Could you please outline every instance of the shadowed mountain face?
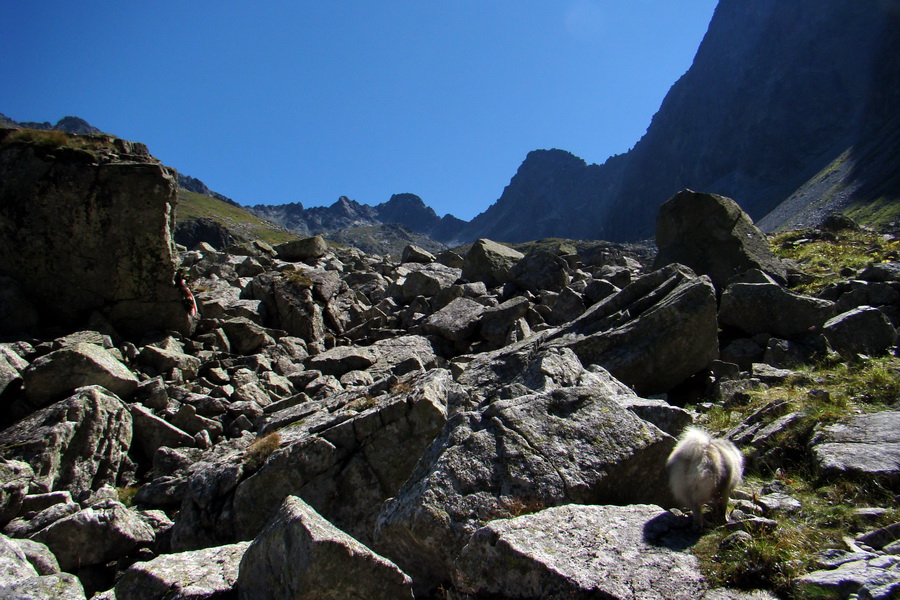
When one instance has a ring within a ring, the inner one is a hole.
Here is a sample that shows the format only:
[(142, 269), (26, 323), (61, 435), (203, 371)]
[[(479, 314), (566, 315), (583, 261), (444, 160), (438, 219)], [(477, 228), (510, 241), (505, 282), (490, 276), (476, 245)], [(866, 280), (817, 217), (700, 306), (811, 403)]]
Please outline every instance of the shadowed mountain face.
[[(560, 235), (616, 240), (650, 237), (659, 204), (684, 187), (732, 196), (755, 219), (761, 219), (849, 148), (856, 156), (877, 151), (881, 169), (849, 168), (838, 183), (853, 182), (872, 197), (898, 192), (897, 182), (884, 174), (897, 171), (896, 134), (883, 148), (884, 123), (898, 114), (898, 31), (900, 27), (900, 2), (872, 0), (856, 3), (833, 0), (799, 0), (794, 2), (721, 0), (690, 70), (672, 86), (646, 133), (633, 150), (599, 165), (588, 165), (563, 151), (531, 152), (498, 201), (465, 228), (463, 238), (489, 237), (512, 241)], [(813, 200), (807, 197), (797, 211)]]

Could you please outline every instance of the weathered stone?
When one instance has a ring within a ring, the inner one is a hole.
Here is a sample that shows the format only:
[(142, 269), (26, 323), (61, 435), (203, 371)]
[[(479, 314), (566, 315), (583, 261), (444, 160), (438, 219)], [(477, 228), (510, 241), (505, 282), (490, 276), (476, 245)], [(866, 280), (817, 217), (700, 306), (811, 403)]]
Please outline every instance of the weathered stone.
[(325, 255), (328, 249), (327, 244), (322, 236), (317, 235), (309, 238), (291, 241), (280, 244), (274, 247), (274, 249), (280, 259), (290, 262), (302, 261), (319, 258)]
[(447, 267), (439, 263), (430, 263), (407, 274), (405, 279), (399, 289), (399, 296), (394, 296), (400, 300), (408, 300), (419, 296), (430, 297), (438, 295), (442, 290), (451, 286), (458, 280), (461, 274), (461, 270)]
[(865, 560), (858, 560), (842, 564), (835, 569), (816, 571), (791, 580), (792, 586), (798, 593), (845, 598), (871, 598), (875, 600), (892, 600), (900, 594), (900, 556), (881, 556)]
[(71, 397), (40, 410), (0, 433), (0, 457), (25, 461), (35, 469), (33, 489), (37, 491), (68, 490), (75, 494), (82, 491), (96, 489), (105, 484), (116, 485), (132, 440), (132, 419), (126, 406), (103, 388), (93, 386), (80, 389)]
[(700, 570), (698, 560), (686, 550), (697, 538), (681, 527), (677, 517), (658, 506), (638, 504), (630, 506), (583, 506), (571, 505), (549, 508), (535, 514), (491, 522), (474, 533), (455, 562), (454, 575), (455, 588), (478, 597), (492, 595), (513, 598), (570, 598), (574, 599), (613, 598), (617, 600), (697, 600), (708, 587)]
[(875, 413), (853, 417), (845, 421), (819, 428), (811, 441), (811, 448), (814, 459), (821, 473), (826, 476), (848, 476), (879, 477), (893, 483), (900, 481), (900, 411), (884, 411)]
[(512, 276), (511, 270), (518, 261), (523, 258), (523, 254), (504, 245), (485, 239), (479, 239), (472, 246), (465, 256), (462, 268), (462, 278), (471, 281), (480, 281), (491, 287), (503, 284), (511, 280)]
[(240, 562), (248, 546), (248, 541), (234, 544), (192, 551), (163, 555), (146, 562), (139, 562), (128, 568), (116, 584), (115, 588), (116, 600), (209, 600), (234, 595)]
[(441, 434), (429, 448), (401, 490), (383, 506), (377, 523), (375, 548), (394, 561), (415, 579), (418, 587), (434, 585), (449, 578), (453, 560), (475, 530), (488, 520), (520, 513), (523, 507), (532, 509), (570, 503), (611, 503), (670, 502), (664, 464), (675, 443), (673, 439), (621, 407), (614, 398), (622, 393), (623, 385), (611, 381), (608, 386), (565, 388), (496, 401), (480, 410), (461, 412), (450, 418)]
[(126, 367), (102, 347), (85, 343), (78, 343), (72, 346), (58, 350), (37, 359), (23, 372), (25, 390), (30, 402), (37, 406), (43, 406), (50, 402), (71, 394), (75, 389), (86, 386), (102, 386), (114, 394), (123, 398), (129, 397), (137, 389), (138, 380)]
[[(176, 254), (173, 239), (177, 185), (173, 170), (160, 164), (146, 152), (145, 146), (108, 137), (97, 141), (106, 147), (104, 158), (71, 148), (69, 152), (51, 152), (28, 143), (4, 143), (0, 156), (0, 271), (18, 280), (38, 311), (65, 326), (78, 325), (94, 310), (101, 311), (122, 334), (137, 337), (151, 330), (174, 330), (187, 334), (192, 326), (179, 289), (174, 284)], [(125, 148), (141, 148), (139, 153), (125, 152)]]
[(425, 264), (434, 262), (436, 259), (434, 255), (427, 251), (415, 245), (407, 245), (403, 250), (401, 260), (402, 263), (423, 263)]
[(383, 501), (396, 493), (411, 473), (423, 451), (439, 433), (447, 418), (448, 405), (458, 405), (467, 400), (460, 387), (454, 383), (446, 370), (435, 369), (405, 379), (387, 394), (375, 397), (362, 395), (358, 392), (347, 392), (346, 397), (354, 399), (339, 409), (333, 407), (329, 410), (324, 402), (298, 406), (292, 424), (279, 430), (282, 443), (259, 470), (238, 485), (233, 502), (236, 533), (239, 539), (252, 539), (288, 494), (301, 496), (332, 522), (364, 543), (370, 541), (378, 511)]
[(16, 516), (22, 506), (30, 485), (35, 476), (33, 470), (27, 463), (15, 460), (8, 460), (0, 459), (0, 526), (4, 525)]
[(311, 290), (313, 283), (311, 279), (304, 280), (297, 278), (293, 281), (287, 276), (277, 273), (265, 273), (254, 278), (244, 291), (245, 296), (262, 301), (265, 308), (266, 322), (269, 326), (286, 331), (289, 335), (301, 338), (307, 342), (316, 342), (323, 338), (325, 327), (322, 308), (313, 300)]
[(482, 314), (480, 321), (480, 334), (488, 341), (496, 346), (500, 347), (505, 345), (510, 333), (516, 322), (527, 314), (532, 304), (525, 297), (517, 296), (506, 301), (496, 307), (486, 309)]
[(584, 301), (582, 296), (569, 287), (563, 288), (554, 302), (548, 320), (551, 325), (560, 325), (571, 321), (582, 315), (586, 309)]
[(245, 318), (239, 317), (226, 320), (222, 324), (222, 329), (225, 333), (234, 352), (245, 355), (253, 354), (258, 351), (264, 346), (275, 343), (264, 328)]
[(786, 283), (786, 270), (783, 264), (771, 251), (765, 234), (755, 226), (749, 216), (732, 200), (722, 196), (683, 190), (672, 197), (660, 206), (656, 224), (656, 241), (659, 251), (654, 265), (657, 269), (672, 263), (685, 264), (698, 274), (709, 276), (717, 290), (724, 290), (730, 279), (750, 269), (759, 269), (771, 276), (779, 283)]
[(145, 346), (141, 351), (139, 358), (140, 362), (153, 368), (159, 373), (166, 373), (174, 368), (180, 370), (183, 374), (185, 379), (193, 379), (196, 377), (201, 365), (200, 359), (178, 351), (165, 349), (152, 346)]
[(457, 298), (440, 310), (428, 317), (422, 326), (424, 332), (438, 335), (450, 341), (463, 341), (475, 334), (479, 325), (479, 319), (486, 309), (483, 305), (473, 300), (466, 298)]
[(339, 377), (352, 370), (365, 370), (376, 362), (377, 356), (373, 351), (365, 347), (349, 346), (338, 346), (310, 358), (306, 364), (309, 369), (319, 370), (324, 374)]
[(13, 542), (20, 547), (29, 562), (41, 576), (54, 574), (60, 572), (59, 564), (56, 558), (45, 544), (29, 539), (14, 539)]
[(540, 249), (529, 253), (515, 263), (511, 270), (512, 280), (518, 286), (533, 293), (537, 293), (543, 290), (560, 291), (571, 282), (571, 277), (568, 272), (568, 265), (564, 259), (556, 254), (548, 251)]
[(720, 323), (724, 326), (734, 327), (750, 335), (766, 333), (783, 338), (792, 338), (822, 325), (834, 315), (834, 306), (832, 302), (795, 293), (773, 284), (759, 284), (739, 283), (728, 286), (722, 294), (718, 316)]
[(600, 365), (625, 384), (633, 387), (639, 395), (665, 392), (705, 367), (718, 356), (718, 346), (715, 291), (707, 278), (697, 277), (683, 266), (671, 265), (640, 278), (616, 294), (594, 305), (584, 314), (550, 336), (543, 344), (549, 347), (566, 347), (574, 351), (584, 365)]
[(23, 516), (18, 517), (6, 525), (4, 532), (11, 536), (20, 537), (26, 537), (62, 518), (66, 517), (75, 513), (81, 509), (80, 505), (69, 500), (48, 507), (27, 518)]
[(300, 498), (291, 496), (285, 499), (277, 513), (247, 549), (241, 562), (237, 586), (240, 600), (312, 600), (322, 598), (365, 598), (371, 600), (397, 600), (413, 598), (412, 583), (409, 577), (388, 560), (376, 554), (348, 535), (333, 526)]
[(68, 573), (58, 573), (50, 575), (25, 578), (5, 586), (0, 586), (0, 596), (5, 600), (85, 600), (86, 596), (82, 584), (76, 576)]
[(134, 426), (133, 440), (135, 448), (145, 457), (152, 458), (157, 450), (163, 446), (175, 448), (194, 445), (194, 438), (184, 431), (154, 415), (147, 409), (137, 404), (133, 404), (129, 408)]
[[(377, 378), (390, 373), (400, 376), (418, 369), (420, 367), (426, 370), (438, 366), (438, 358), (431, 343), (427, 338), (417, 335), (402, 335), (375, 342), (370, 348), (378, 355), (377, 362), (368, 369)], [(410, 365), (414, 366), (411, 370)]]
[(14, 583), (20, 579), (38, 576), (38, 573), (28, 560), (25, 554), (20, 547), (16, 544), (14, 540), (0, 534), (0, 591), (7, 585)]
[(879, 355), (884, 353), (895, 344), (897, 337), (897, 331), (886, 316), (878, 309), (868, 306), (864, 306), (838, 315), (825, 322), (822, 331), (830, 346), (842, 356), (853, 357), (859, 354), (872, 355)]
[(104, 501), (55, 522), (32, 535), (31, 539), (46, 544), (56, 557), (62, 570), (72, 572), (82, 566), (99, 565), (122, 557), (144, 545), (151, 544), (154, 540), (153, 530), (133, 512), (126, 508), (120, 503), (113, 501)]

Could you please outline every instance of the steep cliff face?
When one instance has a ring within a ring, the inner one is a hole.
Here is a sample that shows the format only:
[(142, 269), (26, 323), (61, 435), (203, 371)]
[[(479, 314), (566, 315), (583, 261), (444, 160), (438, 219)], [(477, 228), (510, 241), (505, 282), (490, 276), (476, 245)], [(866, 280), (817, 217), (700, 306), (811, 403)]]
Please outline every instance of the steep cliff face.
[[(900, 28), (900, 4), (895, 0), (869, 0), (852, 4), (841, 0), (797, 0), (793, 2), (721, 0), (691, 68), (670, 90), (644, 136), (631, 152), (598, 165), (579, 165), (577, 159), (541, 160), (532, 152), (497, 202), (474, 220), (463, 236), (470, 239), (485, 235), (508, 241), (547, 236), (566, 236), (626, 240), (651, 236), (658, 205), (683, 188), (713, 192), (734, 198), (755, 220), (764, 217), (847, 150), (877, 147), (886, 122), (898, 113), (897, 32)], [(858, 161), (837, 179), (838, 188), (852, 180), (855, 190), (866, 189), (870, 178), (882, 178), (885, 170), (895, 169), (899, 159), (882, 148), (880, 169), (863, 169)]]
[(0, 274), (16, 279), (28, 299), (45, 315), (51, 315), (47, 323), (70, 327), (83, 325), (92, 312), (99, 311), (124, 335), (139, 336), (151, 330), (189, 331), (191, 324), (175, 283), (175, 251), (172, 239), (176, 193), (175, 172), (149, 155), (145, 146), (106, 136), (82, 136), (70, 138), (55, 131), (45, 136), (4, 130), (0, 132)]

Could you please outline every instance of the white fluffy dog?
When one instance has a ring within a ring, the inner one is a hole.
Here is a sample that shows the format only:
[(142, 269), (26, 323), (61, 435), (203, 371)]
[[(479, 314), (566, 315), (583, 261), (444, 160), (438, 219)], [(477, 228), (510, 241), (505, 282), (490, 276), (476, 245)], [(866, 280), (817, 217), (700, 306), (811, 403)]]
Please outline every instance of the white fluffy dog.
[(693, 525), (696, 530), (704, 529), (703, 505), (708, 504), (712, 506), (715, 519), (724, 522), (727, 504), (731, 493), (742, 480), (743, 472), (743, 456), (736, 446), (728, 440), (712, 438), (708, 433), (699, 428), (689, 427), (682, 433), (676, 446), (669, 457), (666, 464), (671, 490), (677, 502), (683, 507), (689, 508), (693, 514)]

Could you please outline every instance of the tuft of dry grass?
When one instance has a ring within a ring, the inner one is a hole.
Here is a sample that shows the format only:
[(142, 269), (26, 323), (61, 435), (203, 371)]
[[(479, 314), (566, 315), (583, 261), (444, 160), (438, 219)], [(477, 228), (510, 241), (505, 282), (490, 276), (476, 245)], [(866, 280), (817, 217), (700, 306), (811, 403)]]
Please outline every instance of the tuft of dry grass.
[(280, 447), (281, 441), (281, 437), (278, 432), (274, 432), (254, 441), (247, 449), (244, 461), (245, 467), (251, 470), (259, 468), (268, 458), (272, 453)]

